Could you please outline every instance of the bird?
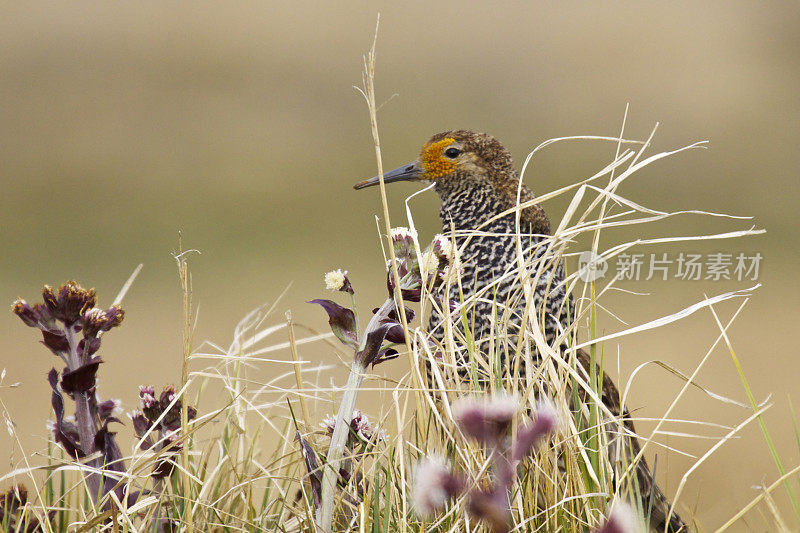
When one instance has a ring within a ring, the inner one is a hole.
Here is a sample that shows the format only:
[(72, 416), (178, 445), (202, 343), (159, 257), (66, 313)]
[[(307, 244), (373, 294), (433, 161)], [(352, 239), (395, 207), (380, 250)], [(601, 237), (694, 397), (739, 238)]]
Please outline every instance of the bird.
[[(498, 323), (498, 313), (504, 313), (509, 329), (521, 328), (526, 304), (518, 271), (518, 244), (522, 243), (531, 256), (528, 260), (529, 270), (537, 273), (532, 293), (533, 302), (543, 336), (548, 345), (563, 350), (567, 348), (564, 332), (568, 329), (575, 314), (573, 299), (566, 286), (563, 261), (553, 257), (546, 244), (552, 241), (550, 220), (543, 207), (535, 202), (535, 195), (521, 180), (509, 151), (494, 137), (488, 134), (459, 128), (435, 134), (424, 145), (418, 158), (383, 175), (384, 184), (411, 180), (431, 184), (440, 199), (440, 217), (444, 231), (454, 236), (459, 262), (458, 282), (450, 284), (449, 292), (431, 312), (428, 325), (432, 336), (440, 341), (443, 337), (444, 313), (448, 312), (448, 303), (472, 300), (468, 322), (472, 324), (472, 338), (476, 340), (491, 338)], [(595, 376), (601, 376), (601, 400), (614, 419), (603, 422), (616, 478), (620, 478), (627, 466), (641, 450), (629, 412), (620, 403), (621, 396), (613, 380), (595, 364)], [(642, 456), (635, 466), (635, 484), (628, 475), (628, 492), (637, 491), (645, 511), (650, 510), (650, 527), (652, 531), (675, 533), (689, 531), (688, 527), (674, 511), (670, 513), (670, 503), (657, 484), (645, 460)], [(585, 351), (579, 348), (575, 352), (578, 365), (587, 382), (592, 357)], [(354, 187), (358, 190), (380, 184), (380, 176), (358, 182)], [(460, 376), (467, 372), (468, 362), (463, 354), (456, 360)], [(531, 351), (534, 365), (542, 360), (534, 347)], [(581, 388), (579, 396), (584, 405), (588, 400), (588, 393)], [(505, 368), (506, 376), (512, 369)]]

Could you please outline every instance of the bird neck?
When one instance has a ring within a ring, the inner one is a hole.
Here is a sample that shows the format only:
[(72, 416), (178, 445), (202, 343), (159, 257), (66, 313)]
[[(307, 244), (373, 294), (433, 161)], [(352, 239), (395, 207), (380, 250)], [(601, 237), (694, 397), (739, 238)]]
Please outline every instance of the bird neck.
[[(515, 221), (516, 215), (513, 211), (502, 217), (497, 216), (517, 205), (517, 195), (520, 184), (515, 172), (488, 180), (473, 180), (465, 178), (438, 183), (435, 188), (441, 199), (440, 216), (445, 232), (452, 228), (458, 231), (478, 230), (501, 233), (508, 232), (509, 224)], [(522, 209), (520, 216), (521, 232), (545, 235), (550, 235), (550, 224), (549, 219), (541, 206), (537, 204)], [(522, 183), (519, 199), (520, 204), (533, 200), (536, 196)]]

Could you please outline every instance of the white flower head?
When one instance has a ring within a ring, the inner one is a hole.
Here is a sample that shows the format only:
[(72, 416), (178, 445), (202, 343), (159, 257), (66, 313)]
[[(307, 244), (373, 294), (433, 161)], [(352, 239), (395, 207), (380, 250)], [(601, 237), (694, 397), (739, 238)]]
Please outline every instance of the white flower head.
[(509, 394), (499, 394), (490, 398), (485, 404), (485, 409), (488, 417), (498, 420), (512, 420), (520, 410), (520, 399)]
[(416, 513), (423, 518), (431, 516), (437, 511), (445, 506), (448, 500), (454, 496), (457, 491), (458, 480), (453, 476), (450, 468), (441, 457), (429, 457), (421, 460), (416, 466), (413, 473), (412, 506)]
[(85, 311), (83, 316), (84, 320), (95, 321), (99, 321), (106, 320), (106, 315), (105, 311), (96, 307), (94, 307), (86, 311)]
[(642, 533), (644, 529), (638, 520), (637, 515), (633, 508), (626, 502), (619, 500), (613, 504), (606, 523), (597, 530), (597, 533)]
[(347, 272), (340, 269), (336, 269), (325, 274), (324, 278), (326, 289), (334, 291), (338, 291), (342, 289), (345, 285), (346, 277)]
[(470, 396), (459, 399), (453, 406), (453, 412), (454, 418), (459, 419), (465, 414), (473, 410), (478, 411), (487, 419), (501, 421), (511, 421), (520, 409), (520, 402), (517, 397), (507, 394), (498, 394), (486, 399), (482, 399)]
[(336, 418), (334, 415), (330, 415), (324, 418), (320, 425), (327, 433), (332, 434), (335, 428), (336, 422)]
[(448, 238), (441, 234), (434, 235), (432, 242), (432, 248), (439, 258), (450, 263), (453, 258), (453, 247), (452, 243)]
[(397, 227), (390, 230), (390, 236), (393, 242), (396, 242), (401, 240), (405, 241), (412, 242), (417, 239), (417, 232), (413, 230), (406, 227)]
[[(350, 423), (350, 431), (358, 437), (362, 442), (384, 441), (388, 439), (388, 435), (385, 431), (378, 428), (377, 425), (373, 426), (365, 415), (361, 413), (359, 409), (354, 409)], [(332, 435), (334, 431), (336, 423), (336, 416), (330, 415), (323, 420), (320, 425), (326, 432)]]
[(366, 442), (377, 441), (385, 441), (388, 437), (387, 433), (376, 425), (372, 425), (366, 415), (363, 415), (357, 408), (354, 412), (353, 419), (351, 423), (352, 428), (356, 433), (360, 439)]
[(423, 252), (421, 261), (420, 262), (423, 268), (424, 274), (427, 276), (437, 273), (440, 264), (440, 260), (436, 253), (431, 250), (427, 250)]

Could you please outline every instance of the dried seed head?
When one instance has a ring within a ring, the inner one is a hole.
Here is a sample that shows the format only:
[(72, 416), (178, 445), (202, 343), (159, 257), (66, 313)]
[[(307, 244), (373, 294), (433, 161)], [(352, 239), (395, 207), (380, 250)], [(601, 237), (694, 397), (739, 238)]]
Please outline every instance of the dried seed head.
[(354, 292), (346, 271), (340, 269), (336, 269), (325, 274), (324, 279), (326, 285), (326, 289), (334, 291), (339, 291), (348, 293), (352, 295)]

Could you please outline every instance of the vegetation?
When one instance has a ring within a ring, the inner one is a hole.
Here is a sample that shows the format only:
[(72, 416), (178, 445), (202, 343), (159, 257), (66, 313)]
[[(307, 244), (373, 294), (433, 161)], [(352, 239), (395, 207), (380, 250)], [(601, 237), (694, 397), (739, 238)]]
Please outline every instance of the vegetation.
[[(749, 388), (727, 332), (754, 288), (714, 295), (663, 317), (598, 337), (597, 320), (605, 294), (617, 288), (619, 276), (584, 283), (578, 270), (566, 279), (579, 304), (573, 326), (563, 334), (574, 351), (562, 354), (545, 343), (534, 312), (520, 335), (509, 335), (503, 302), (496, 302), (498, 332), (488, 343), (471, 335), (468, 300), (457, 302), (455, 313), (447, 313), (443, 342), (433, 342), (425, 326), (437, 287), (455, 282), (451, 272), (458, 267), (458, 250), (449, 249), (447, 232), (428, 246), (419, 242), (409, 207), (406, 231), (391, 227), (383, 191), (388, 295), (362, 330), (355, 304), (356, 284), (342, 270), (326, 276), (329, 289), (347, 294), (349, 308), (330, 300), (315, 300), (327, 313), (332, 333), (321, 333), (275, 317), (276, 305), (255, 309), (241, 320), (227, 349), (209, 342), (194, 347), (192, 289), (186, 252), (175, 254), (184, 294), (184, 370), (179, 386), (159, 394), (148, 384), (140, 388), (141, 409), (120, 427), (116, 404), (97, 401), (97, 372), (113, 370), (113, 359), (101, 367), (97, 358), (101, 336), (120, 323), (122, 299), (134, 276), (108, 310), (96, 309), (96, 295), (69, 281), (58, 290), (45, 287), (42, 304), (14, 303), (13, 311), (28, 325), (42, 331), (44, 344), (67, 365), (65, 371), (52, 370), (53, 440), (46, 457), (24, 455), (25, 465), (0, 477), (18, 483), (0, 499), (0, 522), (6, 531), (326, 531), (334, 530), (385, 531), (544, 530), (548, 531), (629, 530), (608, 518), (614, 505), (632, 498), (612, 482), (612, 461), (596, 427), (602, 411), (596, 375), (586, 382), (575, 370), (574, 350), (585, 346), (602, 366), (611, 366), (607, 342), (675, 322), (698, 312), (711, 312), (720, 326), (717, 340), (690, 375), (658, 362), (686, 383), (650, 434), (641, 435), (644, 450), (655, 446), (666, 424), (704, 424), (718, 432), (720, 426), (696, 420), (674, 420), (670, 413), (690, 386), (719, 401), (733, 402), (703, 389), (694, 379), (718, 343), (728, 347), (750, 401), (750, 412), (737, 426), (727, 428), (683, 476), (673, 501), (687, 520), (693, 514), (681, 496), (685, 482), (702, 462), (751, 423), (758, 423), (780, 474), (761, 494), (716, 530), (726, 531), (759, 505), (768, 528), (785, 530), (800, 514), (792, 487), (800, 467), (785, 468), (761, 416), (772, 404), (758, 402)], [(545, 245), (547, 261), (573, 261), (576, 241), (589, 241), (593, 252), (606, 261), (639, 246), (705, 239), (728, 239), (760, 233), (752, 228), (719, 234), (643, 239), (603, 249), (601, 237), (623, 225), (652, 224), (676, 216), (727, 216), (700, 212), (664, 212), (635, 203), (618, 194), (619, 187), (653, 162), (702, 144), (646, 156), (651, 140), (632, 141), (620, 138), (580, 137), (547, 141), (529, 155), (522, 173), (537, 151), (555, 142), (586, 140), (617, 143), (617, 157), (594, 175), (534, 200), (541, 202), (572, 193), (572, 202)], [(351, 376), (345, 387), (331, 386), (332, 369), (316, 360), (300, 360), (297, 347), (308, 343), (320, 354), (336, 350)], [(520, 278), (526, 301), (532, 310), (531, 287), (539, 273), (520, 237), (519, 268), (505, 275)], [(545, 356), (541, 369), (528, 368), (522, 379), (511, 379), (500, 370), (500, 354), (513, 367), (528, 356), (532, 346)], [(379, 172), (382, 168), (375, 113), (374, 48), (367, 59), (364, 94), (370, 106)], [(781, 516), (773, 502), (773, 492), (783, 489), (793, 504), (796, 517)], [(264, 364), (279, 364), (286, 370), (263, 382), (250, 378), (251, 371)], [(730, 299), (741, 304), (727, 322), (717, 315), (717, 305)], [(137, 443), (125, 452), (116, 443), (113, 432), (133, 432)], [(575, 411), (577, 386), (583, 388), (591, 400), (588, 413)], [(463, 355), (470, 363), (470, 375), (459, 379), (453, 362)], [(390, 365), (401, 370), (402, 378), (393, 381), (382, 370)], [(633, 500), (633, 514), (644, 523), (649, 513)], [(635, 374), (619, 381), (623, 401)], [(69, 398), (76, 403), (74, 420), (67, 417)], [(376, 401), (359, 402), (358, 390)]]

